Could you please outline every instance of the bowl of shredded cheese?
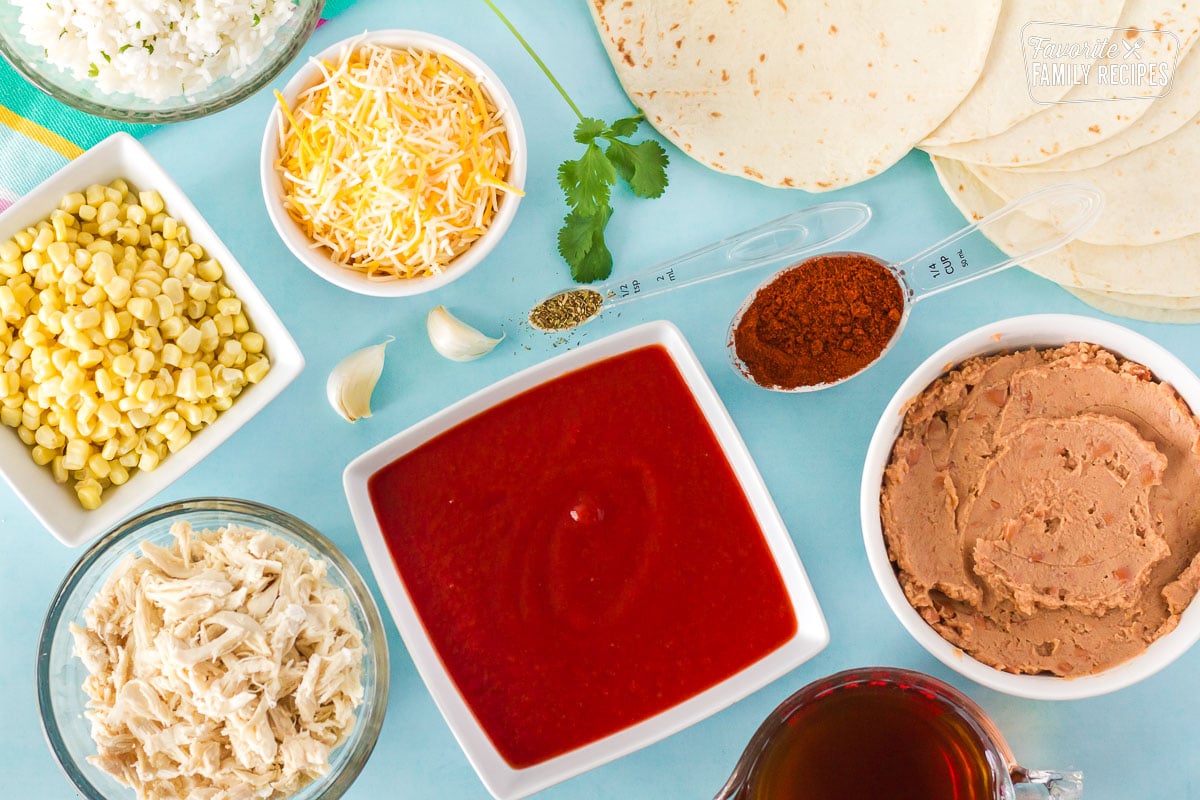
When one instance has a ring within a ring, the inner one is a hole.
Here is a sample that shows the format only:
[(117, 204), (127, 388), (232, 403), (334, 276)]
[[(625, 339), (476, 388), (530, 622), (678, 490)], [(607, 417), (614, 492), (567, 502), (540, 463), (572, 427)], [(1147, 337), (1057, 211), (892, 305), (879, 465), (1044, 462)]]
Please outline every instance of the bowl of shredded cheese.
[(36, 669), (39, 709), (52, 751), (81, 796), (93, 800), (205, 797), (335, 800), (343, 794), (364, 767), (380, 731), (388, 697), (388, 649), (379, 612), (359, 573), (334, 544), (301, 520), (277, 509), (243, 500), (204, 498), (157, 506), (130, 519), (97, 541), (71, 570), (52, 601), (41, 633)]
[(419, 31), (386, 30), (366, 33), (338, 43), (309, 60), (278, 94), (263, 139), (260, 170), (266, 208), (276, 229), (292, 253), (313, 272), (344, 289), (375, 296), (407, 296), (432, 291), (464, 275), (495, 247), (514, 217), (524, 189), (527, 161), (524, 132), (514, 102), (494, 72), (475, 55), (451, 41)]

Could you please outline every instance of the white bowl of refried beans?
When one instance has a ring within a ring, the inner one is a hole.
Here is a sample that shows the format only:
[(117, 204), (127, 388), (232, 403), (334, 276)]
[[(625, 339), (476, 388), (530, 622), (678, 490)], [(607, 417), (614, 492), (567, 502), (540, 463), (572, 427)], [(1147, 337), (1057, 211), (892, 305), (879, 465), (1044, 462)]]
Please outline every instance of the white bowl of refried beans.
[(1108, 321), (1071, 315), (1035, 315), (1002, 320), (966, 333), (928, 357), (897, 390), (876, 428), (866, 455), (861, 493), (862, 527), (871, 570), (891, 609), (911, 635), (935, 657), (964, 676), (1000, 692), (1035, 699), (1076, 699), (1103, 694), (1135, 683), (1168, 665), (1200, 638), (1200, 604), (1190, 602), (1200, 586), (1200, 419), (1200, 379), (1174, 355), (1148, 338)]

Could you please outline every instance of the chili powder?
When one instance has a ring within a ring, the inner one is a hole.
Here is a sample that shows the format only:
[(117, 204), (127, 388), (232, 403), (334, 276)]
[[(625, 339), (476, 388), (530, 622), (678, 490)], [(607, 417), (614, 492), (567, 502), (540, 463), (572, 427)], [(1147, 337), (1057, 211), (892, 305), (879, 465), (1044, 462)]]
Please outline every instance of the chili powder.
[(885, 264), (870, 256), (859, 252), (814, 257), (788, 268), (759, 290), (742, 315), (731, 337), (743, 372), (760, 386), (787, 389), (831, 383), (858, 373), (879, 357), (899, 328), (905, 306), (904, 288)]

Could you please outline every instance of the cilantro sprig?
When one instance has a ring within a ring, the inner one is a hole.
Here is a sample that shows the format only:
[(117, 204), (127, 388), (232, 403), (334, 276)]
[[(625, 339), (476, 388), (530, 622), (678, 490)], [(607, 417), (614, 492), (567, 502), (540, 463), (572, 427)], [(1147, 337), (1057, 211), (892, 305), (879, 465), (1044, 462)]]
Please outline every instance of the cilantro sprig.
[(614, 260), (605, 240), (605, 232), (612, 215), (612, 190), (619, 180), (626, 183), (636, 197), (655, 198), (662, 195), (668, 184), (667, 168), (669, 160), (665, 150), (656, 140), (628, 141), (637, 131), (644, 117), (640, 114), (619, 119), (611, 124), (583, 114), (547, 66), (492, 0), (483, 0), (515, 37), (546, 76), (579, 119), (574, 132), (574, 140), (586, 148), (579, 159), (563, 161), (558, 170), (558, 181), (569, 209), (557, 237), (559, 253), (569, 265), (572, 278), (577, 282), (588, 283), (609, 278)]

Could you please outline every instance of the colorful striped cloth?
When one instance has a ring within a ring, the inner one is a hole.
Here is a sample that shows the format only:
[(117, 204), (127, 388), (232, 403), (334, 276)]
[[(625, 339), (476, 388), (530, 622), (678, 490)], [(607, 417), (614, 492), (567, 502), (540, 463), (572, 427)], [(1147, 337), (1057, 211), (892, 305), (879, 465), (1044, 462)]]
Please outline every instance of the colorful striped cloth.
[[(154, 130), (158, 126), (126, 124), (93, 116), (73, 109), (53, 99), (30, 84), (0, 57), (0, 212), (82, 152), (116, 131), (126, 131), (139, 138)], [(320, 25), (351, 4), (355, 0), (326, 0)]]

